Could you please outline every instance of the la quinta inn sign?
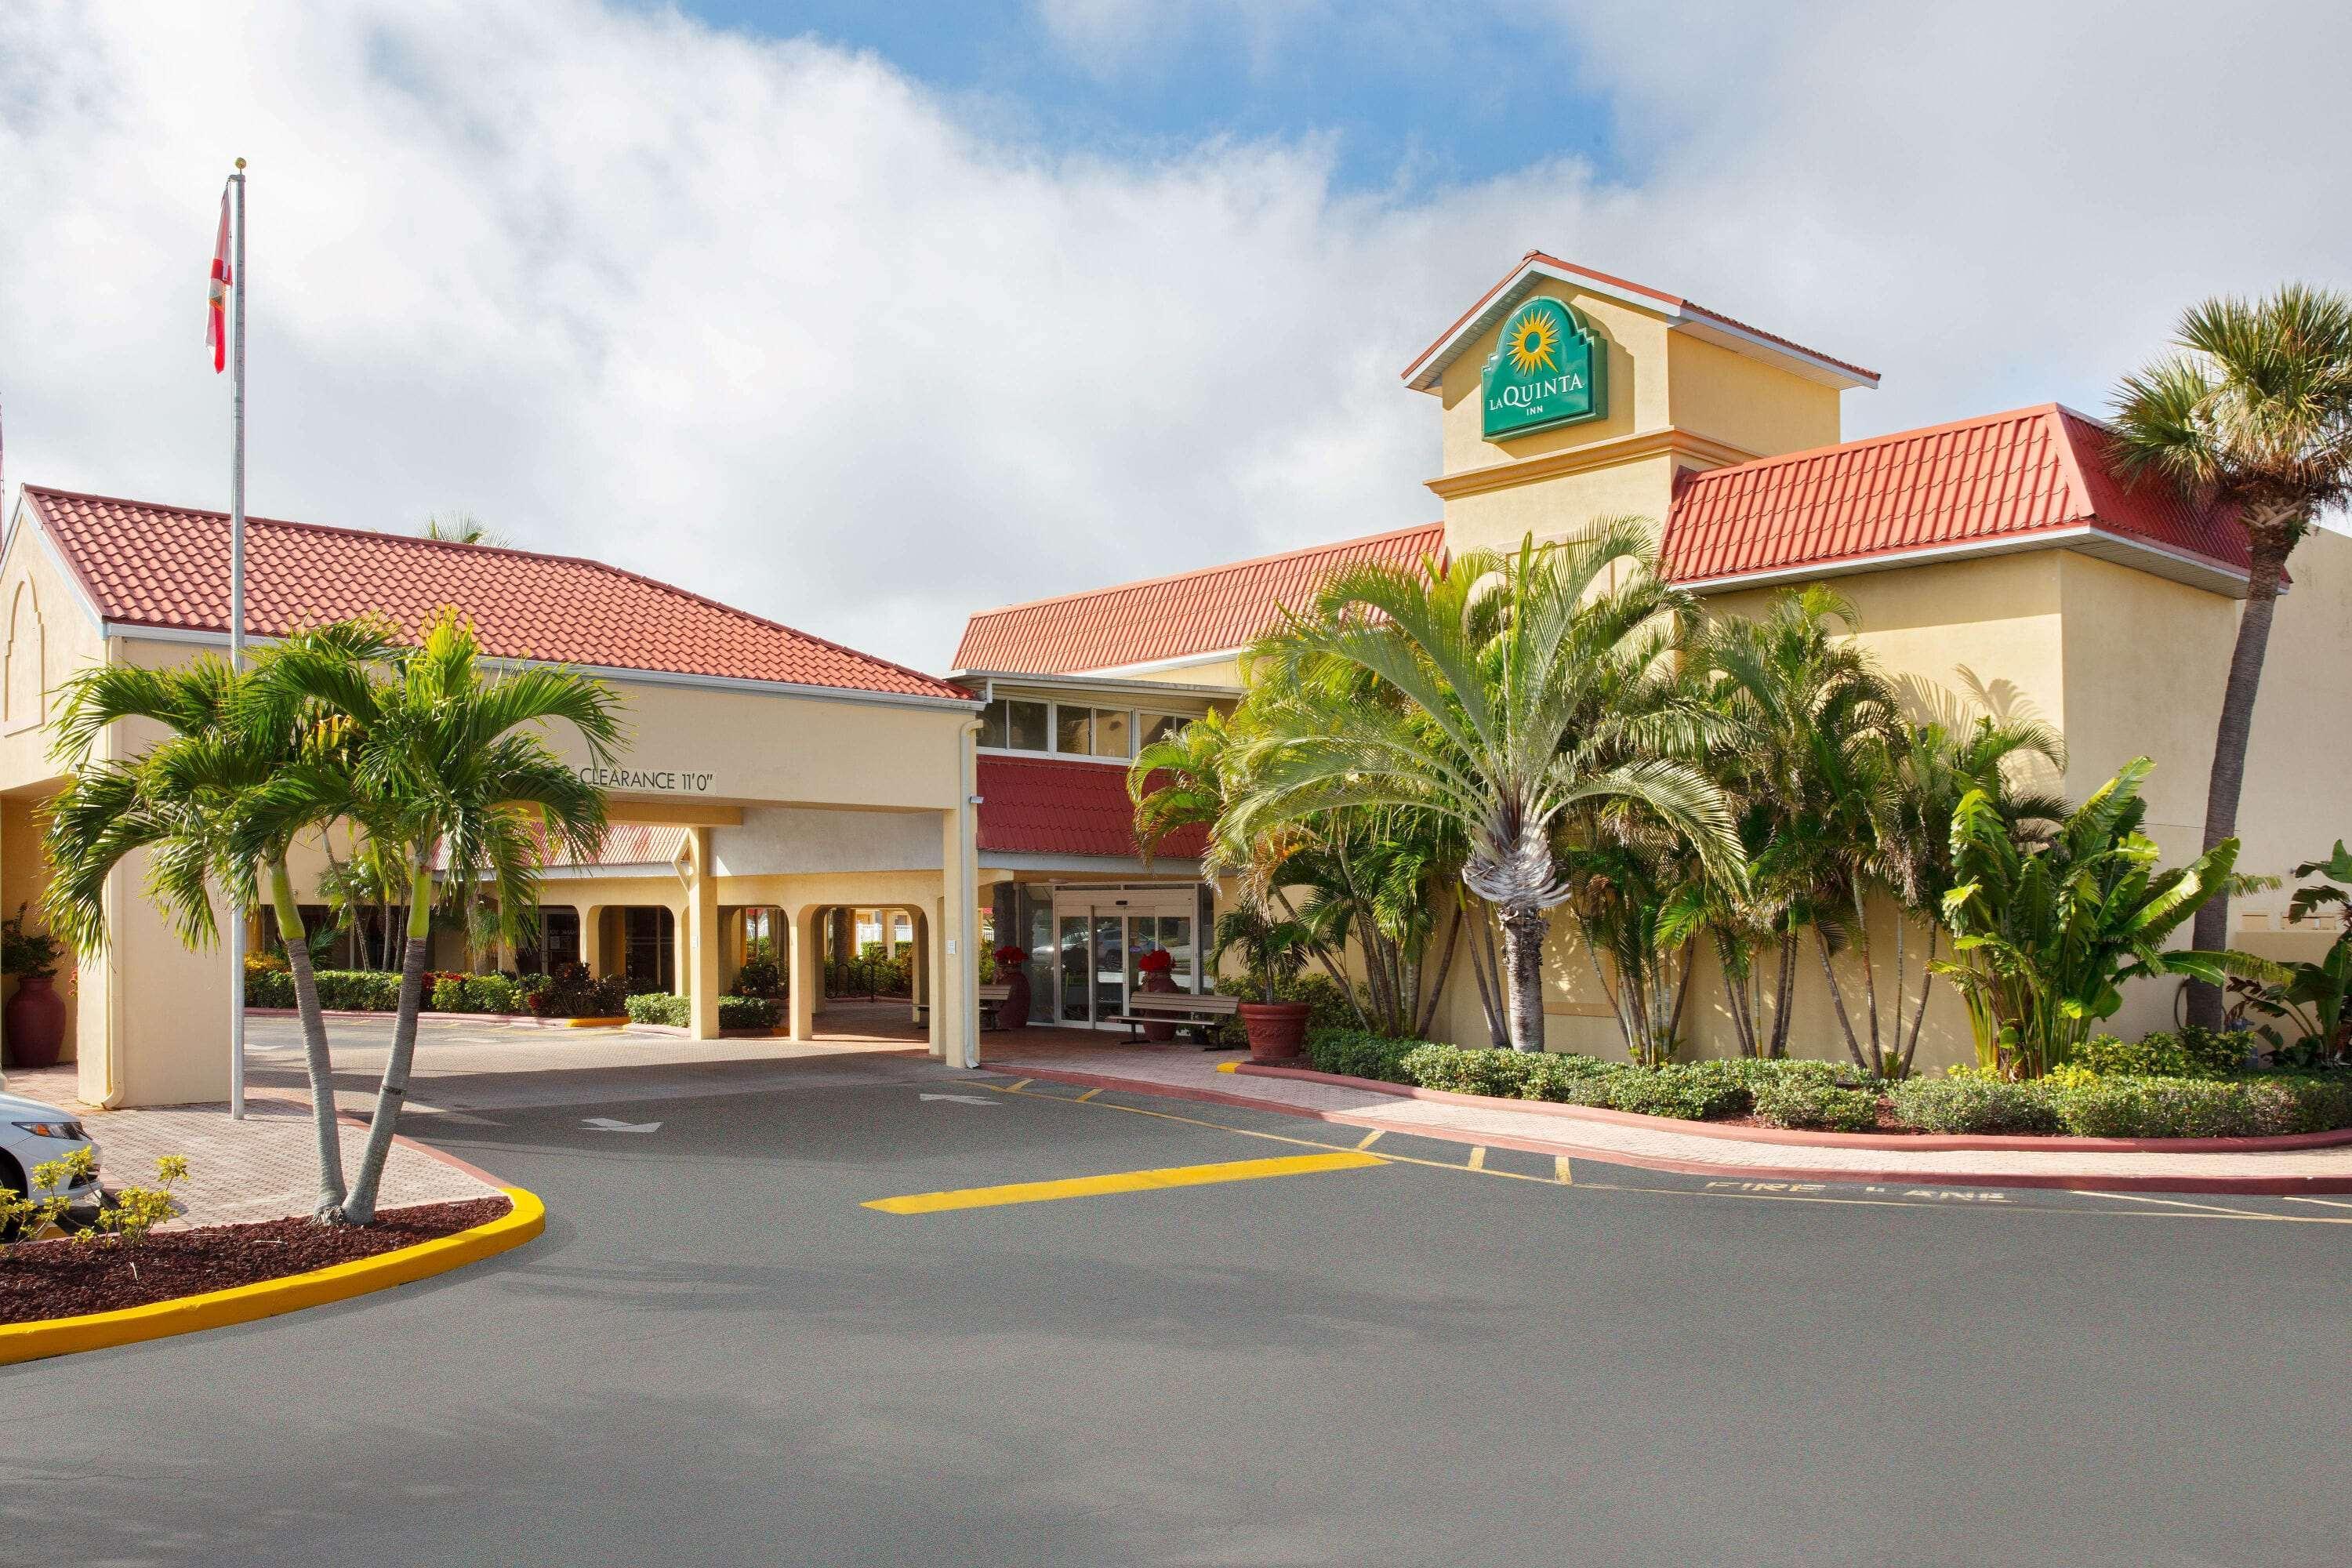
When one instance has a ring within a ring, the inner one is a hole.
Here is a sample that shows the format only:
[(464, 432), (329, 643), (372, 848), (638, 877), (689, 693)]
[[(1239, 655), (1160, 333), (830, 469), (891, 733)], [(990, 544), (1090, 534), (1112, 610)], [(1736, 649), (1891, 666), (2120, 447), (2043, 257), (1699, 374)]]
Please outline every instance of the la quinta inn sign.
[(1504, 322), (1496, 353), (1485, 363), (1482, 382), (1484, 438), (1495, 440), (1604, 416), (1607, 348), (1577, 310), (1559, 300), (1538, 296), (1517, 308)]

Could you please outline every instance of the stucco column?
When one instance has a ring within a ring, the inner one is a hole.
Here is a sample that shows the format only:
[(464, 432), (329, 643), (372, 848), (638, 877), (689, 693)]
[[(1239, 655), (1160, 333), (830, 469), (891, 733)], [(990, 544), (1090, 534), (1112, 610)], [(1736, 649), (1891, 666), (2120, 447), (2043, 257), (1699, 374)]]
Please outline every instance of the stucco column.
[(696, 1039), (718, 1038), (719, 1031), (720, 938), (719, 927), (718, 879), (712, 859), (712, 828), (701, 826), (689, 829), (693, 850), (694, 870), (684, 920), (680, 922), (679, 977), (690, 998), (691, 1035)]
[(910, 1021), (924, 1023), (929, 997), (928, 988), (934, 967), (929, 955), (929, 933), (936, 924), (926, 910), (918, 908), (913, 910), (908, 951)]
[(939, 963), (932, 1012), (931, 1047), (934, 1055), (950, 1065), (969, 1068), (978, 1066), (977, 930), (976, 760), (973, 743), (980, 725), (976, 719), (960, 730), (957, 739), (959, 793), (955, 804), (942, 814), (943, 884), (935, 954)]
[(592, 979), (602, 977), (604, 957), (603, 928), (604, 910), (604, 906), (582, 905), (579, 916), (579, 936), (580, 960), (584, 973)]
[(786, 968), (790, 1037), (804, 1042), (814, 1037), (817, 996), (823, 983), (818, 922), (822, 916), (815, 909), (804, 907), (781, 910), (781, 957)]

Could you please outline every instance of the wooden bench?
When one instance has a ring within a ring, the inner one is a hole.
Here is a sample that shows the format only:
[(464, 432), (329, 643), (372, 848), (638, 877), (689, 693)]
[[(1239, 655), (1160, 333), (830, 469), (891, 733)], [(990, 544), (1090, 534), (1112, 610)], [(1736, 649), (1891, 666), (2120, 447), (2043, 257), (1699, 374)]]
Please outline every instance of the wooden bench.
[(1204, 1039), (1211, 1029), (1237, 1016), (1239, 999), (1232, 996), (1175, 993), (1137, 993), (1129, 997), (1128, 1013), (1108, 1017), (1105, 1021), (1128, 1025), (1130, 1041), (1141, 1039), (1141, 1026), (1147, 1024), (1168, 1024), (1197, 1029)]
[[(986, 1029), (994, 1028), (997, 1008), (1011, 996), (1009, 983), (981, 984), (976, 990), (976, 999), (980, 1011), (982, 1028)], [(929, 1003), (925, 1000), (911, 1003), (912, 1022), (918, 1026), (927, 1025)]]

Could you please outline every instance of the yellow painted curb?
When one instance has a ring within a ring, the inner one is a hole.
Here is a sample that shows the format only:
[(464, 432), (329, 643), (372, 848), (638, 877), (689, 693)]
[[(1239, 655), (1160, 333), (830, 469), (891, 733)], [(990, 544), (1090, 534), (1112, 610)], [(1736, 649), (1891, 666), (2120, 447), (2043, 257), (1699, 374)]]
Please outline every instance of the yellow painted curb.
[(615, 1026), (627, 1025), (633, 1021), (625, 1016), (601, 1017), (575, 1017), (561, 1020), (564, 1026), (579, 1027)]
[(1236, 1061), (1227, 1061), (1217, 1064), (1215, 1070), (1221, 1073), (1232, 1073), (1236, 1072), (1240, 1063)]
[(512, 1205), (509, 1215), (469, 1229), (373, 1257), (280, 1279), (117, 1310), (42, 1321), (0, 1325), (0, 1365), (173, 1336), (248, 1321), (362, 1295), (443, 1273), (520, 1246), (544, 1231), (546, 1210), (541, 1199), (523, 1188), (503, 1187)]

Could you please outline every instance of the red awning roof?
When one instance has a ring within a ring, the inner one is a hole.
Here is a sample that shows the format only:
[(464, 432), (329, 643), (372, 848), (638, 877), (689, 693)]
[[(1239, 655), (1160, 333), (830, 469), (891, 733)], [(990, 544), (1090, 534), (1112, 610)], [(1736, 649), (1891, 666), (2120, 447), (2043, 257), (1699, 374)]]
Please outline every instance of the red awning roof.
[(2248, 559), (2242, 533), (2234, 524), (2158, 485), (2127, 486), (2112, 471), (2106, 430), (2098, 422), (2056, 405), (2045, 405), (1692, 474), (1677, 491), (1664, 542), (1667, 570), (1677, 581), (1701, 582), (1837, 566), (1934, 549), (2030, 542), (2036, 535), (2087, 528), (2228, 573), (2244, 574)]
[[(1123, 768), (1097, 763), (983, 755), (977, 759), (978, 810), (977, 835), (980, 852), (1133, 859), (1139, 855)], [(1207, 845), (1205, 827), (1182, 828), (1160, 846), (1155, 858), (1174, 860), (1198, 859)]]
[[(443, 606), (455, 605), (472, 618), (487, 651), (495, 657), (965, 700), (971, 694), (946, 682), (626, 571), (583, 559), (250, 517), (247, 526), (247, 630), (265, 637), (370, 612), (389, 616), (412, 633)], [(23, 496), (104, 620), (130, 626), (225, 633), (228, 625), (228, 518), (223, 513), (27, 487)]]
[(1368, 561), (1407, 565), (1444, 550), (1444, 524), (1433, 523), (1173, 575), (983, 612), (970, 618), (954, 661), (961, 670), (1067, 674), (1217, 653), (1240, 647), (1275, 626), (1284, 606), (1303, 606), (1337, 571)]

